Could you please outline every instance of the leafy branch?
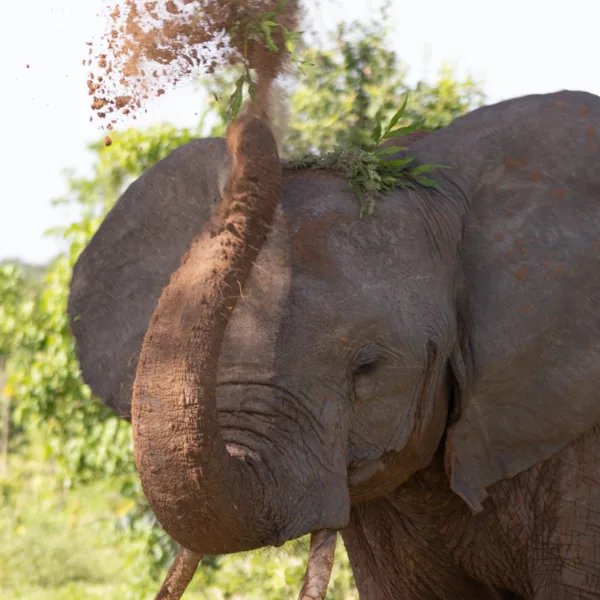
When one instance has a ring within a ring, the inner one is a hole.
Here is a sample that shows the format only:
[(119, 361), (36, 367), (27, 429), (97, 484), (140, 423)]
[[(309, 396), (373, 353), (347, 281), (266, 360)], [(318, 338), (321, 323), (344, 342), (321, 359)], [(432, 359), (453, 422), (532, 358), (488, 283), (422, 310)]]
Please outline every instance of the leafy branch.
[(243, 61), (244, 67), (242, 75), (236, 80), (234, 90), (229, 99), (227, 114), (230, 122), (236, 119), (243, 103), (244, 95), (244, 88), (247, 87), (248, 95), (253, 102), (255, 100), (256, 86), (248, 64), (248, 43), (252, 42), (265, 45), (269, 51), (276, 54), (279, 50), (273, 35), (276, 30), (281, 30), (285, 47), (294, 62), (301, 71), (302, 62), (296, 55), (296, 44), (303, 32), (291, 31), (276, 21), (290, 0), (280, 0), (278, 5), (274, 10), (263, 13), (260, 17), (245, 23), (239, 23), (229, 32), (232, 36), (236, 34), (240, 27), (244, 27), (243, 37), (244, 43)]
[(370, 216), (374, 213), (377, 197), (397, 187), (414, 188), (416, 184), (425, 187), (438, 187), (438, 183), (427, 175), (433, 171), (447, 167), (438, 164), (411, 166), (415, 159), (414, 155), (401, 158), (389, 158), (394, 154), (409, 150), (404, 146), (382, 146), (385, 141), (407, 135), (423, 127), (425, 123), (421, 120), (407, 126), (395, 128), (407, 109), (408, 94), (403, 103), (384, 129), (381, 120), (377, 120), (372, 136), (373, 151), (355, 147), (344, 148), (337, 146), (333, 150), (320, 155), (309, 153), (289, 162), (286, 166), (291, 169), (304, 169), (308, 168), (329, 170), (339, 174), (348, 180), (350, 188), (355, 191), (361, 202), (361, 218), (366, 215)]

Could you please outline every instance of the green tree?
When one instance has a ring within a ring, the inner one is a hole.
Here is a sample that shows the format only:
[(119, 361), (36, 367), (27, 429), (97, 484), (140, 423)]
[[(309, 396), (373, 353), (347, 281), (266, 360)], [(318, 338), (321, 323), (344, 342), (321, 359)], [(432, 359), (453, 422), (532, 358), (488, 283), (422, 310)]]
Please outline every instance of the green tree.
[(6, 360), (10, 354), (15, 352), (18, 346), (19, 330), (23, 317), (29, 316), (32, 302), (24, 303), (27, 296), (25, 274), (19, 266), (11, 264), (5, 264), (0, 267), (0, 358)]
[(405, 118), (406, 125), (424, 119), (426, 129), (433, 130), (443, 126), (482, 103), (484, 98), (481, 88), (470, 78), (458, 81), (449, 67), (442, 68), (437, 83), (431, 85), (422, 80), (412, 87), (407, 83), (407, 68), (395, 53), (388, 49), (385, 22), (376, 21), (369, 23), (341, 24), (325, 48), (307, 47), (303, 52), (304, 72), (290, 92), (290, 116), (284, 143), (284, 153), (290, 157), (309, 152), (321, 152), (331, 150), (335, 146), (368, 148), (377, 119), (387, 122), (402, 104), (404, 96), (408, 93), (409, 97)]
[[(293, 76), (286, 78), (280, 86), (274, 112), (275, 122), (281, 132), (281, 150), (284, 157), (289, 158), (312, 152), (318, 153), (331, 150), (336, 146), (368, 148), (377, 119), (387, 122), (402, 104), (405, 94), (410, 95), (403, 123), (407, 125), (424, 119), (426, 129), (434, 130), (447, 125), (459, 116), (483, 104), (485, 98), (480, 84), (469, 77), (459, 80), (450, 67), (443, 65), (434, 84), (421, 81), (412, 86), (407, 82), (408, 68), (388, 45), (389, 21), (385, 9), (381, 17), (369, 22), (341, 23), (334, 32), (323, 40), (312, 34), (320, 43), (300, 46), (296, 58), (301, 70)], [(216, 122), (207, 118), (202, 124), (205, 132), (211, 135), (223, 135), (227, 116), (227, 106), (234, 81), (238, 76), (238, 71), (232, 69), (203, 82), (211, 109), (206, 115), (219, 115)]]
[[(11, 390), (6, 381), (6, 362), (11, 358), (26, 356), (31, 349), (27, 344), (31, 331), (31, 320), (34, 308), (34, 296), (39, 287), (39, 283), (35, 275), (27, 272), (20, 264), (6, 263), (0, 266), (0, 477), (6, 477), (10, 437), (12, 426), (14, 407), (10, 403)], [(12, 431), (13, 436), (18, 432)]]
[(27, 287), (31, 290), (35, 290), (39, 289), (44, 276), (49, 265), (30, 264), (19, 259), (7, 259), (0, 262), (0, 267), (12, 266), (21, 272)]

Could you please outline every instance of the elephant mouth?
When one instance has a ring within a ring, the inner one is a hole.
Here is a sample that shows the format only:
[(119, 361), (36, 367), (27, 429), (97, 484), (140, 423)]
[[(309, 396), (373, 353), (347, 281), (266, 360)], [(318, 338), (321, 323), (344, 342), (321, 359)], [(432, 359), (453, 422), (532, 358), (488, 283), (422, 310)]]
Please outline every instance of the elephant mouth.
[(264, 545), (279, 547), (289, 541), (320, 530), (342, 530), (349, 522), (350, 504), (347, 469), (341, 443), (332, 454), (333, 440), (326, 438), (330, 427), (325, 423), (321, 423), (305, 409), (299, 409), (301, 400), (286, 388), (269, 382), (220, 380), (217, 386), (217, 417), (227, 451), (233, 456), (265, 466), (261, 483), (265, 491), (263, 497), (270, 507), (272, 513), (279, 516), (277, 529), (266, 533)]
[[(298, 600), (323, 600), (326, 595), (333, 567), (338, 532), (348, 524), (350, 513), (350, 501), (347, 470), (344, 459), (342, 469), (336, 469), (314, 424), (303, 423), (297, 406), (300, 401), (290, 390), (262, 381), (242, 381), (219, 379), (216, 388), (217, 419), (225, 447), (231, 456), (250, 464), (263, 465), (267, 467), (257, 471), (264, 494), (255, 500), (267, 504), (272, 526), (262, 532), (258, 547), (282, 547), (289, 541), (310, 535), (310, 546), (305, 574)], [(175, 586), (186, 587), (201, 561), (202, 553), (188, 550), (182, 546), (165, 580), (157, 598), (169, 599)], [(235, 501), (241, 506), (248, 500), (240, 489)]]

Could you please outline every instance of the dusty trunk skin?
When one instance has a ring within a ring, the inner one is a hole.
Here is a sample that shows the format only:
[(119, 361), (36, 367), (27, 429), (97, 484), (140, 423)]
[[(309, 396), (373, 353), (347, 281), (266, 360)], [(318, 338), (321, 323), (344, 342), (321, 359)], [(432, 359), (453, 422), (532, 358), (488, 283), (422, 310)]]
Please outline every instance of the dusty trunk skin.
[[(208, 229), (194, 240), (190, 251), (163, 292), (144, 339), (133, 392), (132, 417), (135, 457), (145, 493), (161, 525), (184, 548), (199, 553), (219, 554), (251, 549), (269, 544), (277, 531), (276, 507), (266, 502), (265, 488), (268, 475), (263, 464), (248, 458), (233, 457), (226, 450), (217, 421), (215, 397), (217, 365), (224, 332), (238, 296), (272, 224), (282, 185), (281, 167), (275, 142), (265, 115), (253, 107), (227, 130), (227, 140), (232, 159), (231, 179), (223, 203)], [(244, 491), (244, 504), (235, 501), (240, 489)]]

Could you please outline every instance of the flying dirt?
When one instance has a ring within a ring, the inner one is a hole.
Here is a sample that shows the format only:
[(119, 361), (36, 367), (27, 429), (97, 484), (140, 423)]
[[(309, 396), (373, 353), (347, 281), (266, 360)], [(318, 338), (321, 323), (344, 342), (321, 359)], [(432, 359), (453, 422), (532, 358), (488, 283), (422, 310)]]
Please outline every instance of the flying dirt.
[[(88, 58), (84, 60), (90, 71), (87, 83), (93, 114), (104, 122), (108, 121), (107, 130), (117, 123), (120, 116), (131, 114), (143, 109), (145, 101), (159, 97), (196, 72), (210, 74), (220, 66), (242, 64), (256, 71), (259, 82), (257, 93), (270, 87), (270, 83), (284, 68), (288, 54), (285, 47), (285, 34), (297, 28), (298, 16), (297, 2), (289, 0), (233, 0), (226, 2), (215, 0), (167, 0), (148, 2), (137, 0), (124, 0), (105, 9), (106, 30), (99, 42), (88, 42)], [(272, 25), (264, 27), (264, 21)]]

